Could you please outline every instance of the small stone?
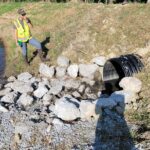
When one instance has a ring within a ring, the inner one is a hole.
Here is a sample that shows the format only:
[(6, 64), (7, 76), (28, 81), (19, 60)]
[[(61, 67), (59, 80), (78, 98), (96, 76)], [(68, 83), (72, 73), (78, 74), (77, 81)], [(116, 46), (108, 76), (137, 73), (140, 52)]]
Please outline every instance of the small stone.
[(9, 112), (7, 111), (9, 110), (4, 107), (0, 105), (0, 112), (5, 112), (3, 113), (7, 112)]
[(42, 101), (43, 99), (43, 105), (46, 106), (50, 105), (51, 103), (51, 101), (53, 97), (49, 92), (45, 95), (44, 94)]
[(1, 98), (1, 102), (10, 103), (14, 103), (15, 98), (16, 100), (17, 94), (14, 92), (12, 92), (7, 94)]
[(42, 98), (48, 91), (48, 89), (44, 86), (39, 86), (37, 90), (34, 91), (34, 96), (36, 96), (38, 98)]
[(6, 89), (0, 90), (0, 96), (3, 96), (11, 92), (13, 90), (10, 88), (4, 88)]
[(18, 75), (18, 79), (19, 81), (28, 82), (32, 77), (33, 76), (29, 73), (27, 72), (23, 72), (25, 73), (22, 73)]
[(22, 93), (32, 93), (34, 89), (33, 88), (31, 85), (31, 83), (24, 83), (26, 82), (16, 80), (16, 81), (10, 84), (10, 89), (11, 87), (14, 91)]
[(72, 94), (73, 97), (77, 98), (81, 98), (81, 95), (76, 91), (75, 90)]
[(57, 68), (56, 66), (56, 76), (57, 78), (64, 77), (66, 75), (66, 71), (67, 71), (66, 67), (62, 67), (58, 66)]
[(59, 56), (57, 59), (57, 62), (58, 66), (64, 67), (68, 67), (70, 62), (70, 61), (67, 57), (63, 56)]
[(68, 79), (65, 83), (65, 85), (64, 85), (66, 89), (78, 89), (81, 83), (79, 80), (72, 79)]
[(79, 67), (79, 74), (82, 78), (83, 77), (91, 79), (94, 79), (95, 75), (97, 74), (98, 70), (99, 67), (95, 64), (80, 64)]
[(33, 98), (30, 96), (26, 94), (22, 94), (18, 100), (17, 103), (20, 104), (25, 107), (30, 106), (33, 102)]
[(67, 70), (69, 76), (73, 78), (76, 78), (78, 75), (78, 71), (79, 69), (77, 64), (73, 64), (69, 66)]
[(57, 132), (61, 132), (62, 131), (64, 126), (63, 122), (59, 119), (55, 118), (52, 123), (53, 123), (54, 126), (57, 131)]
[(46, 130), (47, 133), (50, 133), (52, 126), (50, 125), (49, 124)]
[(51, 78), (54, 76), (55, 70), (54, 66), (48, 67), (46, 64), (42, 63), (40, 65), (39, 71), (41, 75), (46, 77)]
[(92, 116), (93, 117), (96, 119), (98, 119), (101, 115), (102, 111), (100, 106), (97, 110), (97, 108), (96, 103), (91, 103), (93, 102), (89, 101), (85, 100), (87, 101), (81, 101), (80, 105), (81, 119), (83, 119), (90, 120)]
[(86, 94), (88, 99), (91, 99), (96, 100), (98, 98), (96, 94), (92, 93), (88, 93)]
[(62, 85), (55, 85), (57, 86), (52, 86), (49, 92), (50, 94), (57, 95), (62, 91), (63, 87)]
[(104, 65), (106, 61), (106, 57), (102, 56), (97, 57), (93, 58), (91, 62), (96, 64), (100, 66), (104, 66)]
[(89, 87), (88, 86), (85, 90), (85, 94), (87, 94), (91, 93), (91, 88)]
[(90, 86), (94, 86), (95, 82), (95, 80), (93, 80), (86, 78), (82, 78), (82, 82), (84, 82)]
[(16, 77), (12, 76), (11, 76), (6, 80), (9, 82), (14, 82), (16, 79)]
[(85, 85), (83, 84), (79, 86), (78, 90), (82, 95), (85, 89)]
[(58, 125), (63, 126), (65, 124), (59, 119), (55, 118), (52, 122), (54, 125)]

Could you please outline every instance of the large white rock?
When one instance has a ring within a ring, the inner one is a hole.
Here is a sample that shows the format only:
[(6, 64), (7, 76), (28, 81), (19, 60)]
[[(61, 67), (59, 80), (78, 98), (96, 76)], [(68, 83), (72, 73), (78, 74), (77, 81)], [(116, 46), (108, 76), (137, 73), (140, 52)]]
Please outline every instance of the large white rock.
[(34, 96), (36, 96), (38, 98), (42, 98), (48, 91), (48, 89), (44, 86), (39, 86), (37, 90), (34, 91)]
[(66, 81), (64, 85), (66, 89), (78, 89), (81, 83), (79, 80), (69, 79), (67, 80)]
[(88, 78), (82, 78), (81, 81), (91, 86), (94, 86), (95, 82), (95, 80), (92, 80)]
[(128, 91), (120, 90), (122, 91), (117, 91), (111, 94), (110, 98), (112, 99), (117, 103), (121, 105), (125, 104), (129, 104), (133, 102), (136, 102), (136, 100), (138, 96), (134, 93), (132, 91)]
[(73, 78), (76, 78), (78, 75), (79, 68), (77, 64), (73, 64), (69, 66), (67, 70), (69, 76)]
[(14, 82), (16, 79), (16, 77), (12, 76), (11, 76), (6, 80), (9, 82)]
[(31, 77), (33, 78), (29, 78), (31, 79), (27, 81), (32, 84), (32, 83), (39, 82), (40, 82), (40, 79), (38, 79), (34, 77)]
[(68, 97), (63, 97), (57, 101), (55, 105), (54, 112), (57, 116), (63, 120), (67, 121), (71, 121), (76, 119), (80, 117), (79, 104), (74, 101), (70, 100), (72, 99)]
[(93, 58), (91, 62), (96, 64), (100, 66), (104, 66), (104, 65), (106, 61), (106, 57), (102, 56), (97, 57)]
[(95, 64), (80, 64), (79, 67), (79, 75), (86, 78), (93, 79), (94, 79), (94, 78), (98, 72), (98, 68), (100, 68)]
[(124, 78), (120, 81), (119, 86), (123, 88), (123, 90), (127, 91), (131, 91), (137, 93), (141, 91), (142, 86), (142, 82), (138, 79), (134, 77), (126, 77)]
[(58, 79), (54, 78), (56, 79), (51, 79), (50, 83), (51, 87), (55, 86), (60, 85), (64, 86), (65, 85), (65, 81), (61, 79), (63, 78)]
[(22, 94), (18, 100), (17, 103), (20, 104), (25, 107), (30, 106), (33, 102), (33, 97), (31, 97), (31, 96), (26, 94)]
[(78, 90), (82, 95), (86, 87), (85, 84), (83, 84), (79, 86)]
[(61, 84), (57, 84), (59, 85), (53, 86), (51, 87), (49, 93), (55, 95), (57, 95), (62, 91), (63, 87)]
[(74, 91), (72, 94), (73, 97), (77, 98), (81, 98), (80, 92), (79, 94), (77, 91)]
[(39, 69), (39, 71), (41, 75), (46, 77), (51, 78), (54, 76), (55, 70), (54, 66), (48, 67), (46, 64), (42, 63), (41, 62)]
[(21, 81), (16, 80), (15, 82), (11, 83), (10, 88), (12, 88), (14, 91), (22, 93), (32, 93), (34, 89), (33, 88), (30, 83), (26, 83)]
[(57, 132), (61, 132), (63, 129), (64, 123), (59, 119), (55, 118), (52, 122), (53, 125), (57, 131)]
[(101, 107), (97, 107), (96, 104), (97, 103), (93, 103), (90, 101), (85, 100), (87, 101), (83, 100), (82, 100), (80, 104), (81, 119), (90, 120), (91, 118), (92, 117), (96, 119), (98, 119), (101, 115), (102, 112)]
[(14, 103), (14, 101), (17, 96), (18, 95), (14, 92), (12, 92), (7, 94), (1, 98), (1, 102), (10, 103)]
[(6, 88), (2, 90), (0, 90), (0, 96), (3, 96), (11, 92), (12, 89), (10, 88)]
[(66, 71), (67, 71), (66, 67), (62, 67), (58, 66), (57, 68), (56, 66), (56, 77), (58, 78), (62, 77), (66, 75)]
[(63, 56), (59, 56), (57, 59), (57, 62), (58, 66), (67, 67), (69, 66), (70, 61), (67, 57)]
[(117, 105), (117, 103), (111, 98), (100, 98), (97, 100), (93, 102), (95, 103), (97, 107), (106, 108), (107, 108), (111, 109)]
[(0, 105), (0, 112), (9, 112), (7, 111), (9, 110), (4, 107)]
[(33, 76), (29, 73), (27, 72), (23, 72), (25, 73), (22, 73), (18, 75), (18, 79), (19, 81), (28, 82), (28, 79), (29, 81), (32, 77)]
[(53, 97), (53, 95), (51, 95), (48, 91), (48, 93), (44, 95), (42, 101), (43, 101), (43, 105), (46, 106), (50, 105), (51, 103), (51, 101)]

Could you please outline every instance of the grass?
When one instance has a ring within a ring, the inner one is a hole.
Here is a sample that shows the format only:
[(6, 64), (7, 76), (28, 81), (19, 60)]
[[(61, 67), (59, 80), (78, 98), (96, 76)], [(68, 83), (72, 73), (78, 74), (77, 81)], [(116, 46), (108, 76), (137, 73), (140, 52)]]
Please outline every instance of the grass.
[(13, 11), (13, 10), (21, 7), (25, 4), (21, 3), (10, 3), (4, 4), (6, 3), (0, 3), (0, 15)]

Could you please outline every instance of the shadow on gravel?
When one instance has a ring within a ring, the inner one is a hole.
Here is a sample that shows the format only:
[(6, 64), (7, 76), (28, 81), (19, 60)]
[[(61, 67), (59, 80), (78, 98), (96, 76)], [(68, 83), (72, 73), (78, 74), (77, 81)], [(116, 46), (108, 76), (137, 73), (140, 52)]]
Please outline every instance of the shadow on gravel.
[[(122, 102), (120, 101), (117, 106), (111, 109), (109, 108), (103, 108), (97, 123), (95, 134), (94, 150), (136, 150), (134, 144), (133, 140), (130, 133), (129, 129), (124, 116), (125, 103), (124, 102), (124, 96), (122, 95), (117, 94), (115, 95), (114, 95), (116, 99), (122, 99)], [(98, 109), (101, 102), (100, 103), (100, 99), (97, 103), (96, 108), (96, 113), (100, 112)], [(118, 111), (116, 111), (116, 110), (118, 106)]]

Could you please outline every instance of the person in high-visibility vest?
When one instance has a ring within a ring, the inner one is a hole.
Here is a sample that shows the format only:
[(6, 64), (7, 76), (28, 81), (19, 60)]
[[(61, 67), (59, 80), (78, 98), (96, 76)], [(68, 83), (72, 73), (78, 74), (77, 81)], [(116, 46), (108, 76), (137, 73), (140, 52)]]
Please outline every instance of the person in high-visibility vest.
[(44, 58), (42, 52), (42, 47), (40, 42), (34, 38), (33, 38), (31, 33), (30, 28), (34, 27), (33, 26), (30, 19), (28, 17), (27, 19), (26, 12), (22, 9), (20, 9), (18, 10), (19, 18), (18, 18), (13, 22), (15, 31), (15, 39), (16, 45), (21, 47), (23, 56), (25, 63), (29, 65), (29, 63), (27, 55), (27, 45), (28, 43), (35, 47), (36, 47), (37, 50), (40, 58), (42, 62), (43, 61), (48, 61), (48, 59)]

